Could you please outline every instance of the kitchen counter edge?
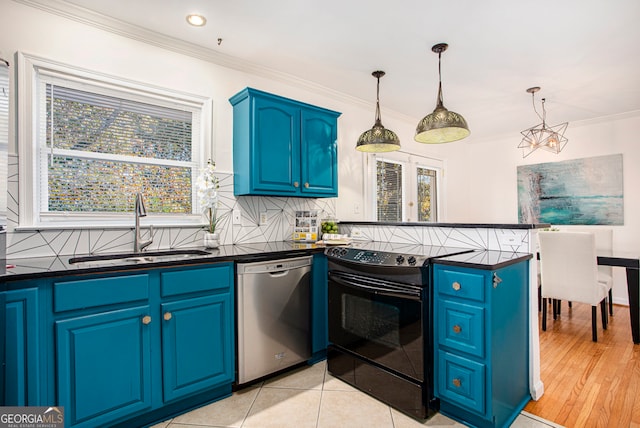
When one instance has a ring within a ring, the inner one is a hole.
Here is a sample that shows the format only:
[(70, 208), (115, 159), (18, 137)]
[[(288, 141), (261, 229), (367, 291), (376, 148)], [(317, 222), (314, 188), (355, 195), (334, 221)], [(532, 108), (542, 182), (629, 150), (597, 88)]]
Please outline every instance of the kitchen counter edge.
[(104, 262), (96, 266), (85, 266), (69, 264), (69, 259), (76, 257), (72, 255), (22, 258), (7, 258), (7, 265), (12, 267), (7, 269), (6, 273), (0, 275), (0, 291), (5, 291), (6, 283), (18, 281), (81, 275), (85, 275), (165, 268), (202, 265), (211, 263), (234, 262), (238, 263), (263, 261), (294, 257), (301, 257), (323, 252), (326, 247), (313, 244), (300, 244), (283, 242), (272, 249), (273, 245), (265, 244), (227, 245), (211, 250), (211, 254), (203, 255), (194, 255), (187, 258), (183, 257), (174, 259), (139, 263), (128, 262), (123, 260), (114, 260), (110, 262)]
[(494, 270), (534, 258), (533, 255), (528, 253), (507, 252), (488, 250), (476, 251), (448, 256), (441, 257), (433, 259), (432, 263), (437, 264), (477, 269), (486, 270)]
[(367, 221), (338, 221), (338, 224), (343, 225), (347, 225), (378, 226), (414, 226), (431, 227), (454, 228), (477, 228), (500, 229), (543, 229), (551, 227), (551, 225), (546, 223), (532, 224), (509, 224), (487, 223), (439, 223), (417, 222), (389, 222)]

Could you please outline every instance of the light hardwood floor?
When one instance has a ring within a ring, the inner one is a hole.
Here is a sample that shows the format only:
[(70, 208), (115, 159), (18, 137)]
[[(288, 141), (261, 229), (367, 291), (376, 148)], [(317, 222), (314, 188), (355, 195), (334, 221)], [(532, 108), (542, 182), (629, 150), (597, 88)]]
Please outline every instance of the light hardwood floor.
[(526, 406), (525, 411), (567, 427), (640, 427), (640, 345), (634, 345), (631, 338), (628, 307), (614, 305), (614, 316), (609, 318), (608, 330), (603, 331), (598, 307), (598, 343), (591, 341), (591, 309), (589, 305), (574, 303), (570, 310), (564, 301), (561, 316), (554, 322), (550, 306), (547, 313), (547, 332), (540, 331), (541, 363), (541, 377), (544, 384), (544, 393), (538, 402), (532, 401)]

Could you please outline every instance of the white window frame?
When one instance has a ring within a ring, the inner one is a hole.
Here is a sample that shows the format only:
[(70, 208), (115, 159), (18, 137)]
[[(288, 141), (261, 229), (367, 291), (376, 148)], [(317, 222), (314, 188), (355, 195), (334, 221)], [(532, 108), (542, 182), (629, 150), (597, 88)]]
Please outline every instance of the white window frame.
[[(40, 74), (81, 83), (87, 83), (106, 95), (126, 93), (129, 98), (147, 101), (150, 99), (169, 106), (181, 105), (200, 110), (200, 126), (193, 130), (195, 137), (192, 146), (192, 164), (196, 171), (200, 171), (204, 166), (211, 155), (212, 125), (212, 99), (144, 84), (52, 61), (41, 57), (18, 52), (18, 103), (19, 205), (19, 229), (72, 228), (85, 228), (98, 227), (102, 228), (132, 226), (133, 213), (64, 213), (46, 212), (40, 209), (46, 196), (46, 177), (39, 177), (40, 162), (46, 162), (47, 148), (39, 145), (39, 120), (38, 103)], [(199, 226), (204, 224), (196, 193), (196, 174), (192, 181), (192, 214), (150, 214), (144, 218), (144, 223), (160, 226)]]
[[(444, 175), (445, 161), (438, 159), (398, 151), (392, 152), (367, 155), (367, 163), (365, 185), (366, 189), (365, 198), (365, 216), (372, 221), (378, 221), (377, 216), (377, 159), (403, 165), (402, 186), (403, 197), (402, 222), (417, 222), (417, 184), (416, 180), (418, 167), (431, 169), (437, 171), (436, 184), (437, 201), (436, 206), (436, 214), (438, 222), (442, 222), (444, 211)], [(408, 205), (413, 201), (413, 206)]]

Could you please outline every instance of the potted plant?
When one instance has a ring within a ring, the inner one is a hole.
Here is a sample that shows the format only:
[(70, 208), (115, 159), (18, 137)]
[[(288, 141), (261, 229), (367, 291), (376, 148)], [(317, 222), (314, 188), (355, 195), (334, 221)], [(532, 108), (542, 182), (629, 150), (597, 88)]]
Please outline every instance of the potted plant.
[(218, 193), (219, 185), (219, 180), (215, 173), (215, 162), (209, 159), (206, 167), (198, 178), (196, 183), (198, 199), (208, 221), (204, 236), (204, 246), (208, 248), (217, 248), (219, 244), (218, 224), (225, 215), (217, 215), (219, 197)]

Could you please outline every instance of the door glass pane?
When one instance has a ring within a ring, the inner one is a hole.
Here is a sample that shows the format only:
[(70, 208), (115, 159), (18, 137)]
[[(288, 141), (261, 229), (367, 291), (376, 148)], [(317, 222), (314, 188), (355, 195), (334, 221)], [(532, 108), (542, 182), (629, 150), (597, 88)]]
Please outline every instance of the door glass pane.
[(402, 177), (403, 171), (402, 164), (390, 162), (382, 160), (377, 160), (377, 187), (377, 221), (394, 221), (399, 222), (403, 220), (402, 215), (402, 206), (403, 202), (402, 187)]
[(417, 188), (418, 202), (417, 206), (418, 210), (418, 221), (422, 221), (433, 222), (437, 221), (437, 208), (436, 204), (437, 198), (437, 185), (436, 181), (437, 177), (437, 171), (432, 169), (417, 167)]

